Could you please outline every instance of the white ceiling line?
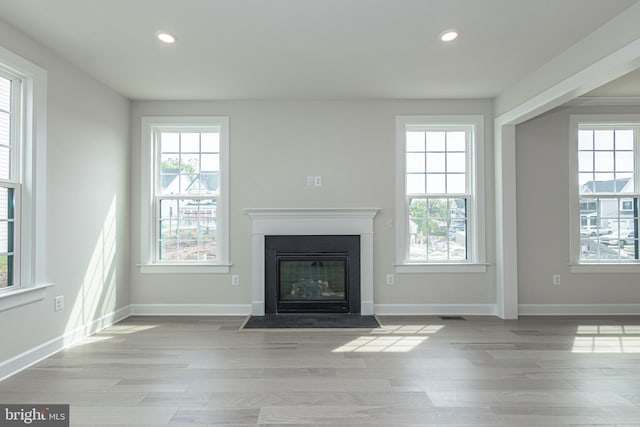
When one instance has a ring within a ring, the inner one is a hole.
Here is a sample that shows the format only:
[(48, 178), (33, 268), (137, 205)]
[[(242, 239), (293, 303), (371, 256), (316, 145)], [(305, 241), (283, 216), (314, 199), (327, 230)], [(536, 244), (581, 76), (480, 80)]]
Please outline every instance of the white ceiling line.
[[(496, 99), (496, 116), (505, 116), (501, 121), (505, 123), (519, 123), (532, 117), (532, 111), (538, 111), (538, 114), (594, 89), (640, 67), (637, 61), (639, 54), (640, 26), (636, 25), (640, 18), (640, 2), (620, 14), (521, 80), (511, 88), (501, 93)], [(562, 100), (557, 100), (554, 106), (545, 107), (546, 102), (557, 99), (557, 93), (564, 93)]]
[(496, 117), (496, 125), (519, 124), (561, 105), (634, 70), (640, 68), (640, 38), (639, 38), (620, 49), (557, 83), (533, 97), (516, 106), (510, 110)]

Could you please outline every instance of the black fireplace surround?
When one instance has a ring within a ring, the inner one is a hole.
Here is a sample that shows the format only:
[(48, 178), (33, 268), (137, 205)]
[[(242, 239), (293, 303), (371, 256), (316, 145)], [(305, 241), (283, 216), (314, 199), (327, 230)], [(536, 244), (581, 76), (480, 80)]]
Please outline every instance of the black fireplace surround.
[(338, 313), (359, 314), (361, 309), (360, 296), (360, 235), (267, 235), (265, 239), (265, 314), (304, 313)]

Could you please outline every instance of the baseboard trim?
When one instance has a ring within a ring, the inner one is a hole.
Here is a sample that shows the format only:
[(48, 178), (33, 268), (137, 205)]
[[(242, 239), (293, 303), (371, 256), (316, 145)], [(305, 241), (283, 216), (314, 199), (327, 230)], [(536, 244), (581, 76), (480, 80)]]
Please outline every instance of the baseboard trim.
[(250, 315), (252, 308), (251, 304), (131, 304), (131, 315), (150, 316), (201, 316)]
[(130, 306), (126, 306), (103, 316), (77, 328), (26, 351), (5, 361), (0, 364), (0, 382), (39, 362), (75, 344), (85, 338), (130, 316)]
[(494, 304), (374, 304), (374, 313), (377, 315), (464, 315), (484, 315), (497, 316), (497, 306)]
[(584, 315), (595, 316), (618, 315), (640, 315), (640, 304), (520, 304), (518, 307), (519, 315), (541, 316), (550, 315)]

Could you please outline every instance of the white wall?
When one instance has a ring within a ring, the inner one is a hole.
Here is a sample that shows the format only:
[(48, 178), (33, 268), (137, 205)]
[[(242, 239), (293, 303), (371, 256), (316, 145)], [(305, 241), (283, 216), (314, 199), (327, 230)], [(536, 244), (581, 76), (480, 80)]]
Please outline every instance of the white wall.
[[(619, 304), (640, 304), (639, 280), (637, 274), (597, 274), (571, 273), (569, 265), (570, 254), (569, 243), (569, 197), (571, 189), (569, 173), (569, 119), (571, 114), (595, 114), (640, 113), (640, 107), (565, 107), (549, 112), (516, 127), (517, 157), (518, 265), (519, 301), (520, 305), (581, 304), (596, 305)], [(552, 285), (552, 274), (561, 274), (561, 286)], [(603, 310), (617, 312), (609, 307)]]
[[(26, 363), (37, 354), (58, 348), (60, 344), (68, 343), (73, 331), (76, 335), (84, 333), (84, 327), (129, 305), (129, 178), (129, 101), (87, 76), (47, 49), (0, 21), (0, 45), (47, 70), (48, 74), (47, 179), (47, 210), (46, 214), (47, 240), (48, 282), (54, 282), (45, 300), (1, 312), (0, 379), (4, 362), (16, 356)], [(54, 313), (53, 298), (58, 295), (65, 296), (65, 309)], [(28, 352), (40, 345), (40, 353)]]
[[(141, 274), (135, 266), (131, 270), (132, 304), (251, 304), (251, 239), (249, 218), (243, 213), (242, 208), (343, 207), (373, 207), (383, 209), (375, 220), (374, 253), (374, 304), (495, 304), (494, 251), (493, 178), (492, 123), (493, 111), (491, 101), (373, 101), (299, 101), (175, 102), (135, 101), (132, 105), (132, 257), (135, 263), (140, 260), (139, 250), (140, 122), (142, 116), (203, 115), (230, 116), (230, 217), (231, 229), (230, 256), (233, 266), (229, 275), (175, 275)], [(488, 272), (475, 274), (397, 274), (394, 286), (384, 285), (386, 274), (394, 272), (394, 230), (386, 227), (387, 220), (394, 220), (394, 171), (395, 115), (417, 115), (421, 114), (484, 114), (486, 133), (487, 242)], [(307, 175), (322, 175), (322, 187), (314, 189), (306, 186)], [(240, 274), (241, 286), (231, 286), (230, 274)]]

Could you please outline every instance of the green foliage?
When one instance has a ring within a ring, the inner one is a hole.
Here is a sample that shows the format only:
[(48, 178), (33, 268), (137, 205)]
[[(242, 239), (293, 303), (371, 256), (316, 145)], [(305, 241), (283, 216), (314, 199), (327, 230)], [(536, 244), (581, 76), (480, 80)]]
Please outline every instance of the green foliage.
[(439, 235), (444, 236), (447, 232), (447, 227), (442, 227), (443, 221), (447, 220), (447, 199), (413, 199), (410, 205), (410, 217), (418, 227), (418, 232), (424, 236), (429, 235)]
[(184, 163), (181, 164), (178, 158), (169, 158), (161, 163), (162, 170), (166, 170), (175, 169), (187, 174), (192, 180), (195, 177), (197, 170), (196, 166), (192, 164), (188, 163)]

